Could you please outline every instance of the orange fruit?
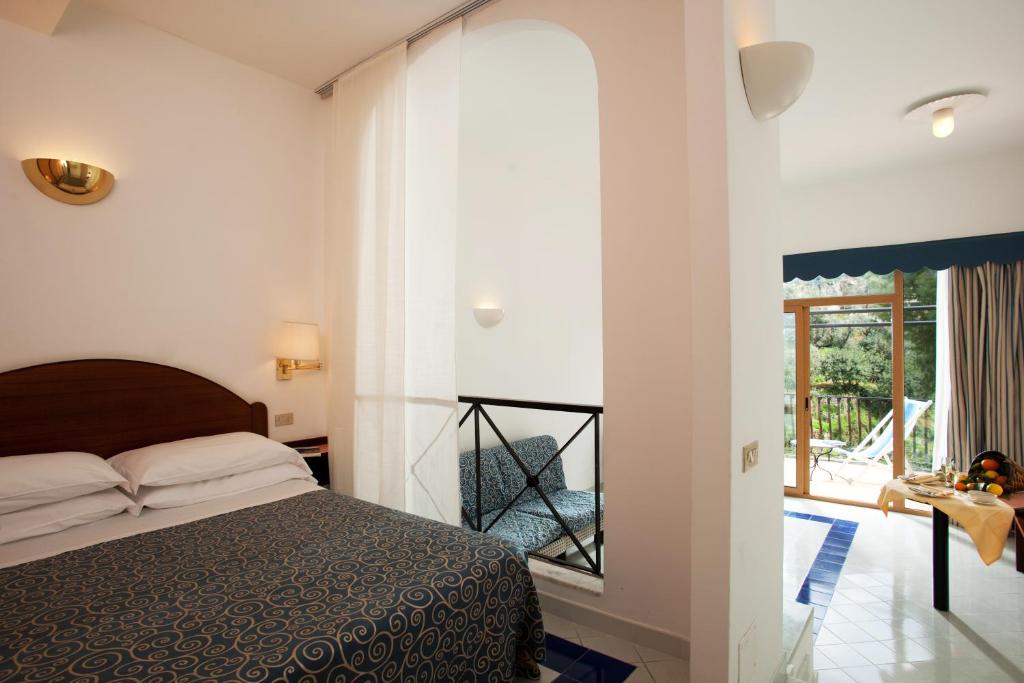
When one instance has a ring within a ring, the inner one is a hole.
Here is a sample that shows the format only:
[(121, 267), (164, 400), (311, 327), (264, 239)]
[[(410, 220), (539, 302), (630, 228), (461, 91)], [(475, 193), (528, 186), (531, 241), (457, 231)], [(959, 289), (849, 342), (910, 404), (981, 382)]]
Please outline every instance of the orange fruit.
[(967, 485), (963, 482), (959, 482), (955, 484), (955, 489), (958, 491), (964, 491), (967, 489)]
[(994, 459), (988, 458), (981, 461), (981, 465), (984, 470), (989, 471), (997, 470), (999, 467), (999, 462)]
[(998, 484), (989, 484), (986, 490), (996, 496), (1001, 496), (1003, 492), (1003, 488)]

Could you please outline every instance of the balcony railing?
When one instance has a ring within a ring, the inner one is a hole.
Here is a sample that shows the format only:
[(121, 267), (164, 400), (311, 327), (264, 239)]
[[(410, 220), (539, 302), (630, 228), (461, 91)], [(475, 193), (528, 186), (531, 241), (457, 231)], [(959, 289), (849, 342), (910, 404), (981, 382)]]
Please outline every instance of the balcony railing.
[[(888, 397), (870, 397), (812, 394), (810, 398), (811, 428), (811, 438), (842, 440), (851, 448), (859, 443), (892, 408), (892, 399)], [(934, 410), (930, 407), (918, 421), (905, 445), (906, 460), (918, 468), (930, 468), (934, 443)], [(791, 441), (796, 438), (794, 430), (795, 419), (785, 422), (784, 447), (786, 452), (792, 451)], [(784, 397), (784, 410), (786, 415), (796, 415), (796, 394), (786, 393)]]
[[(469, 419), (473, 418), (473, 446), (472, 451), (475, 483), (470, 494), (475, 503), (472, 515), (466, 508), (466, 493), (464, 485), (462, 515), (468, 527), (486, 533), (496, 533), (495, 527), (516, 505), (531, 488), (543, 503), (552, 519), (559, 525), (563, 536), (538, 548), (525, 548), (530, 556), (598, 576), (602, 576), (603, 512), (600, 423), (603, 407), (599, 406), (463, 396), (458, 396), (459, 403), (468, 404), (469, 408), (459, 421), (460, 430)], [(541, 485), (540, 477), (548, 468), (562, 466), (555, 463), (591, 424), (593, 428), (593, 465), (594, 469), (593, 514), (588, 520), (588, 524), (571, 525), (550, 495)], [(582, 425), (542, 463), (530, 464), (513, 446), (488, 412), (487, 407), (497, 407), (587, 415)], [(496, 516), (485, 515), (483, 511), (484, 494), (483, 489), (481, 434), (481, 418), (488, 425), (525, 479), (525, 485), (504, 506)], [(567, 556), (574, 548), (584, 565), (571, 562)]]

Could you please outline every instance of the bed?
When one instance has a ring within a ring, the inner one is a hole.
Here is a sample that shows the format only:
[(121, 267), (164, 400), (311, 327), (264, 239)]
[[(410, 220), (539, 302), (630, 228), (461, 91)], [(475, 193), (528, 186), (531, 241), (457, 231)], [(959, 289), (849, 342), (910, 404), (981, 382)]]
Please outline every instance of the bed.
[[(0, 681), (122, 680), (169, 681), (512, 681), (517, 674), (535, 678), (544, 655), (544, 635), (537, 594), (522, 550), (499, 539), (376, 506), (295, 480), (249, 493), (171, 509), (145, 510), (137, 518), (125, 513), (56, 533), (0, 545), (0, 582), (3, 586), (3, 608), (0, 612)], [(150, 444), (237, 431), (267, 435), (267, 407), (250, 403), (211, 381), (176, 368), (124, 360), (90, 360), (48, 364), (0, 374), (0, 456), (78, 449), (105, 457)]]

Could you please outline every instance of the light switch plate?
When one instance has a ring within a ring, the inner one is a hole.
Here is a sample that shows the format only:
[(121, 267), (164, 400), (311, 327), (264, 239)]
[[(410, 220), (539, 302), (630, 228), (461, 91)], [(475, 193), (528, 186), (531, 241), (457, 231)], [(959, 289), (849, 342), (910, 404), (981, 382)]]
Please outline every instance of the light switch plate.
[(742, 452), (742, 471), (745, 472), (758, 465), (759, 445), (757, 441), (755, 441), (743, 447)]
[(290, 412), (288, 413), (276, 414), (274, 417), (274, 421), (275, 427), (288, 426), (294, 424), (294, 414)]

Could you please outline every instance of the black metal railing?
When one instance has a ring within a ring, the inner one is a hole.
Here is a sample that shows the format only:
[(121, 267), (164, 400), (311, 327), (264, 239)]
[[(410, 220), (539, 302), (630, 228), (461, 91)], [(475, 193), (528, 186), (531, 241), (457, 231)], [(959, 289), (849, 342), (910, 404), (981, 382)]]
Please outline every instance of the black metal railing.
[[(892, 399), (888, 397), (868, 397), (816, 394), (811, 394), (809, 403), (811, 422), (811, 438), (843, 440), (851, 447), (860, 443), (863, 439), (892, 408)], [(917, 467), (930, 467), (934, 441), (934, 411), (930, 406), (916, 424), (905, 444), (905, 458)], [(784, 448), (791, 450), (791, 441), (796, 438), (794, 431), (795, 421), (786, 420)], [(795, 395), (787, 392), (784, 396), (784, 411), (786, 415), (796, 415)]]
[[(462, 515), (471, 528), (486, 533), (532, 488), (538, 495), (585, 562), (585, 567), (569, 562), (564, 554), (560, 557), (529, 551), (530, 555), (556, 564), (602, 577), (602, 548), (603, 544), (600, 425), (603, 407), (599, 406), (464, 396), (458, 396), (459, 403), (468, 404), (469, 408), (458, 422), (459, 429), (473, 416), (475, 467), (475, 515), (470, 515), (463, 504)], [(594, 438), (594, 552), (592, 555), (540, 485), (540, 475), (552, 465), (592, 423)], [(534, 473), (495, 423), (484, 406), (516, 408), (543, 411), (584, 414), (589, 416), (573, 435)], [(485, 527), (483, 522), (480, 423), (481, 416), (525, 477), (526, 484)]]

